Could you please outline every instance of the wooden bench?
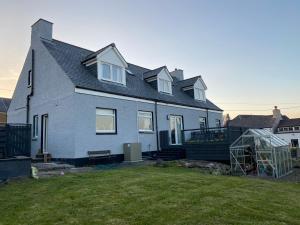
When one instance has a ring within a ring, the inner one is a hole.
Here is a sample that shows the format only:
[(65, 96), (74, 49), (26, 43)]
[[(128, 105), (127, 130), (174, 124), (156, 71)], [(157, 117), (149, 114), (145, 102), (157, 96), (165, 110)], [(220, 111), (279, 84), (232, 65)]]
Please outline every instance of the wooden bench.
[(88, 152), (89, 159), (94, 159), (102, 157), (110, 157), (111, 155), (111, 151), (109, 150), (103, 150), (99, 151), (88, 151)]

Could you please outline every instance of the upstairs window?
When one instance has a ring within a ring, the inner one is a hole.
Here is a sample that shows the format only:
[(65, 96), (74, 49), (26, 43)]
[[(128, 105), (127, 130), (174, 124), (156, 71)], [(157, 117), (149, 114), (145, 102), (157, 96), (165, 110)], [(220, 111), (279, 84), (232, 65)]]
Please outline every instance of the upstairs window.
[(194, 88), (194, 97), (196, 100), (205, 101), (205, 93), (203, 89), (198, 88)]
[(31, 87), (32, 85), (32, 72), (33, 71), (29, 70), (28, 75), (28, 84), (27, 82), (28, 87)]
[(138, 111), (138, 120), (139, 132), (152, 132), (153, 130), (153, 116), (152, 112), (140, 111)]
[(125, 80), (124, 75), (125, 77), (125, 73), (123, 68), (115, 65), (104, 63), (102, 63), (101, 66), (101, 79), (117, 83), (120, 83), (125, 85)]
[(165, 93), (172, 94), (172, 85), (171, 81), (165, 79), (159, 78), (158, 81), (158, 90), (161, 92)]

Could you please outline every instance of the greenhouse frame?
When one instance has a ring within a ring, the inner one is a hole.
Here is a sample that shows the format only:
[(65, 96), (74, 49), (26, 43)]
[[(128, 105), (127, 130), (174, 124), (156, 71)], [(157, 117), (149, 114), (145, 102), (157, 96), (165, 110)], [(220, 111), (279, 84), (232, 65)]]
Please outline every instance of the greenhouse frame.
[(292, 161), (288, 143), (275, 135), (268, 130), (264, 129), (249, 129), (240, 136), (230, 147), (230, 152), (231, 170), (233, 174), (238, 175), (247, 175), (268, 176), (276, 178), (279, 178), (288, 174), (292, 171)]

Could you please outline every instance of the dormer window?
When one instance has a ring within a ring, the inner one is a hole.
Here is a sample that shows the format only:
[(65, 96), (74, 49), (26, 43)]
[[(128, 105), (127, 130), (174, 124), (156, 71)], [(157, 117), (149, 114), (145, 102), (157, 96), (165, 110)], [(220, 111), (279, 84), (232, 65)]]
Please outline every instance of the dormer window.
[(173, 80), (166, 66), (163, 66), (156, 69), (147, 71), (143, 75), (146, 82), (147, 82), (159, 92), (169, 94), (173, 95), (172, 94), (172, 84)]
[(202, 89), (195, 87), (194, 90), (194, 96), (196, 100), (204, 101), (206, 100), (205, 95), (205, 91)]
[(171, 81), (165, 79), (159, 78), (158, 81), (158, 91), (170, 94), (172, 94), (172, 85)]
[(125, 70), (129, 67), (127, 63), (116, 47), (114, 43), (113, 43), (109, 45), (93, 53), (92, 53), (85, 57), (85, 58), (81, 63), (88, 67), (93, 66), (91, 65), (97, 64), (97, 75), (99, 80), (108, 81), (115, 83), (126, 85), (126, 74)]
[(100, 78), (103, 80), (105, 80), (118, 83), (124, 84), (125, 76), (125, 70), (121, 67), (114, 65), (106, 63), (101, 63), (102, 70), (102, 74), (100, 74)]
[(193, 87), (194, 95), (194, 99), (200, 101), (204, 101), (204, 102), (206, 101), (205, 90), (207, 90), (207, 88), (204, 82), (201, 77), (198, 77), (197, 81), (195, 82)]

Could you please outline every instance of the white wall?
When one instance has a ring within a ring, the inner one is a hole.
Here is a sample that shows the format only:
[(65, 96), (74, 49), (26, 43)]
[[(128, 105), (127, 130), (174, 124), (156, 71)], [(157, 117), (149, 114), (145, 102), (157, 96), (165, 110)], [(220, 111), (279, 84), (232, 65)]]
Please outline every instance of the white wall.
[(298, 139), (298, 143), (300, 144), (300, 133), (276, 133), (275, 135), (282, 139), (286, 141), (290, 144), (291, 144), (291, 139)]

